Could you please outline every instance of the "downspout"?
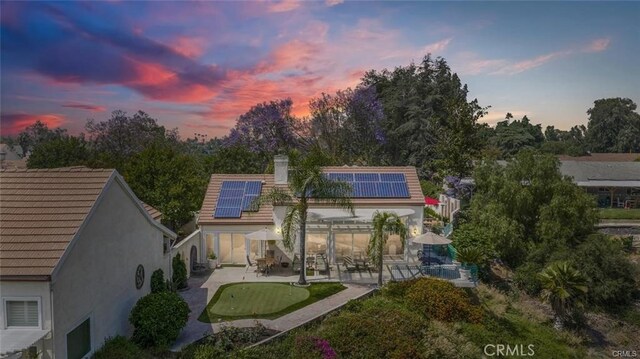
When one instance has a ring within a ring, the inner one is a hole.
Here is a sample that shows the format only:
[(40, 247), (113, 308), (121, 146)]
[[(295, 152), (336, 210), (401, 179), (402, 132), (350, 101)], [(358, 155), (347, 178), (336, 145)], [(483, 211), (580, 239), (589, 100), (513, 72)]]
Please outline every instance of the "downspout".
[[(49, 282), (50, 292), (50, 296), (49, 300), (50, 304), (50, 323), (51, 345), (51, 351), (52, 349), (51, 357), (54, 358), (55, 356), (55, 347), (54, 326), (54, 322), (55, 324), (54, 317), (54, 309), (53, 302), (54, 298), (53, 293), (53, 285), (52, 281)], [(43, 344), (43, 348), (44, 350), (44, 346)]]

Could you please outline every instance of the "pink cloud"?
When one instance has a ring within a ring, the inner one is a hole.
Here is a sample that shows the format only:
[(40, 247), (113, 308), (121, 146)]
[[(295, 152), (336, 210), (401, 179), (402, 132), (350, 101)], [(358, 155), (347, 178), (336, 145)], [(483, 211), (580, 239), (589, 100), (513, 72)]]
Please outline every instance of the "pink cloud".
[(64, 115), (56, 114), (38, 114), (16, 113), (2, 113), (0, 116), (0, 128), (2, 135), (15, 135), (23, 131), (25, 128), (39, 120), (44, 123), (50, 128), (55, 128), (59, 127), (67, 121)]
[(325, 4), (328, 6), (333, 6), (341, 4), (345, 1), (343, 0), (325, 0)]
[(583, 51), (588, 52), (601, 52), (607, 49), (612, 39), (608, 38), (599, 38), (601, 39), (596, 39), (591, 42), (586, 46), (583, 49)]
[(202, 38), (188, 37), (182, 36), (175, 39), (170, 45), (173, 50), (182, 55), (189, 58), (196, 58), (200, 56), (204, 51), (208, 42)]
[(436, 54), (440, 53), (446, 49), (451, 41), (452, 41), (452, 38), (447, 38), (431, 44), (426, 45), (423, 49), (422, 52), (425, 54), (429, 53)]
[(299, 0), (277, 0), (275, 1), (269, 1), (267, 7), (267, 11), (273, 13), (288, 12), (299, 8), (303, 3)]
[(524, 60), (509, 64), (497, 70), (492, 74), (505, 75), (512, 75), (527, 71), (528, 70), (539, 67), (551, 61), (571, 54), (574, 51), (569, 50), (565, 51), (560, 51), (538, 56), (534, 58)]

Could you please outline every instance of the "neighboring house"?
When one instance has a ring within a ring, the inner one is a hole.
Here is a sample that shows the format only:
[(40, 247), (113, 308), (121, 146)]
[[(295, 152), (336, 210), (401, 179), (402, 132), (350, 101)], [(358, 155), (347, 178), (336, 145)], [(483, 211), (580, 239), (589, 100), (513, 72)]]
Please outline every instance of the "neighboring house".
[(166, 275), (170, 274), (170, 242), (176, 235), (151, 217), (116, 170), (91, 169), (77, 167), (45, 170), (5, 170), (0, 173), (0, 294), (1, 299), (0, 322), (0, 356), (18, 356), (21, 350), (40, 354), (42, 358), (84, 358), (101, 346), (106, 338), (117, 335), (129, 335), (132, 329), (127, 321), (130, 311), (138, 299), (150, 292), (150, 278), (153, 271), (163, 269)]
[[(422, 233), (424, 196), (414, 167), (372, 167), (344, 166), (322, 168), (329, 178), (346, 180), (353, 184), (354, 192), (352, 199), (355, 210), (355, 217), (342, 210), (325, 205), (311, 203), (308, 214), (306, 248), (309, 255), (325, 253), (329, 261), (335, 263), (341, 261), (343, 256), (365, 256), (372, 228), (371, 219), (376, 211), (393, 211), (406, 221), (410, 237)], [(263, 257), (265, 248), (261, 242), (245, 239), (246, 234), (266, 228), (280, 233), (286, 206), (261, 205), (257, 210), (249, 208), (253, 199), (268, 192), (275, 186), (286, 187), (288, 178), (288, 159), (284, 156), (275, 156), (275, 174), (216, 174), (212, 175), (198, 220), (202, 235), (199, 242), (194, 242), (188, 251), (196, 256), (196, 262), (203, 262), (207, 253), (215, 252), (220, 264), (246, 264), (246, 258)], [(384, 250), (384, 254), (392, 258), (407, 260), (408, 249), (403, 247), (398, 236), (391, 236)], [(284, 262), (291, 262), (298, 246), (292, 253), (284, 249), (281, 241), (268, 244)]]
[(27, 157), (23, 156), (21, 147), (19, 145), (11, 146), (0, 142), (0, 169), (5, 169), (26, 168)]
[(640, 162), (634, 161), (611, 161), (605, 162), (601, 161), (581, 160), (561, 160), (560, 170), (563, 175), (571, 177), (577, 185), (584, 188), (587, 192), (596, 196), (599, 207), (608, 207), (633, 208), (640, 207)]

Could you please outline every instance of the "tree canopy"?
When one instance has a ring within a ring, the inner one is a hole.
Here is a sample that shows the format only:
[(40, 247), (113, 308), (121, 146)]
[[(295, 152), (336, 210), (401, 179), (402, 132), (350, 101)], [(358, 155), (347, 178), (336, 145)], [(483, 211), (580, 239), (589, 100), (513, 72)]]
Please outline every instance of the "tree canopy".
[(640, 152), (640, 115), (635, 111), (637, 106), (631, 99), (625, 98), (607, 98), (594, 101), (594, 106), (587, 111), (589, 117), (587, 129), (587, 141), (592, 152)]

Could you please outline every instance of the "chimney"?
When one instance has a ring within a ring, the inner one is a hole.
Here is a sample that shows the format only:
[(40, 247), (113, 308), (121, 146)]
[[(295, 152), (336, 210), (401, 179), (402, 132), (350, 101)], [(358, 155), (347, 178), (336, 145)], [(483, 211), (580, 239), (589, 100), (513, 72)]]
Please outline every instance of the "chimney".
[(274, 179), (276, 185), (284, 185), (288, 184), (288, 157), (285, 155), (275, 155), (274, 158)]

